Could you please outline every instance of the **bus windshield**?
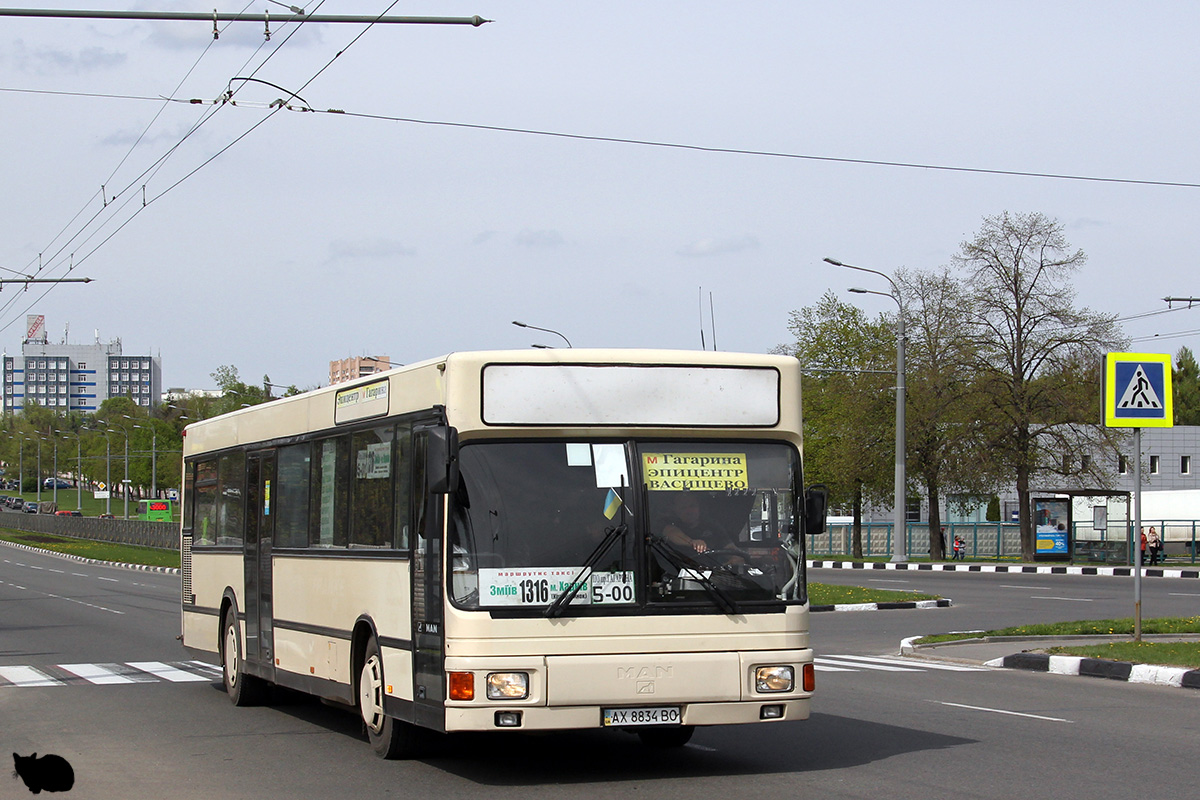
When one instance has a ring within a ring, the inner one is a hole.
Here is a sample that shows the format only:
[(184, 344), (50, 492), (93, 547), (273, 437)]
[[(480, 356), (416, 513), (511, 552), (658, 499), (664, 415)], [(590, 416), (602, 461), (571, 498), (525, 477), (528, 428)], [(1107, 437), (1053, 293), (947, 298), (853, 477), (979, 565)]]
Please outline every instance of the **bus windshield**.
[(460, 451), (461, 482), (453, 498), (450, 535), (452, 600), (460, 607), (471, 609), (566, 607), (570, 612), (664, 605), (701, 605), (730, 613), (743, 612), (745, 605), (804, 600), (803, 560), (795, 499), (801, 473), (796, 449), (781, 443), (675, 442), (560, 442), (468, 443)]

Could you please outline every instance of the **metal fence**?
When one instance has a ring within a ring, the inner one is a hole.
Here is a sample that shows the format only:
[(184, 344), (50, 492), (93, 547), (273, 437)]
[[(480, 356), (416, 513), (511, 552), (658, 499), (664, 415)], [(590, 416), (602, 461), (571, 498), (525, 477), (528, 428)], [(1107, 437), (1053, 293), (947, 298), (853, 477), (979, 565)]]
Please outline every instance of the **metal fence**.
[(123, 544), (178, 550), (180, 533), (178, 523), (152, 522), (136, 520), (112, 519), (17, 513), (1, 513), (0, 518), (0, 527), (29, 532), (52, 534)]
[[(974, 523), (949, 523), (945, 525), (945, 551), (947, 560), (951, 557), (954, 536), (961, 536), (965, 543), (965, 560), (1019, 559), (1021, 555), (1020, 533), (1018, 523), (978, 522)], [(1122, 525), (1110, 528), (1105, 536), (1093, 530), (1090, 522), (1075, 524), (1074, 533), (1076, 560), (1128, 563), (1129, 534)], [(1174, 560), (1181, 559), (1195, 564), (1200, 556), (1200, 520), (1143, 520), (1143, 527), (1148, 530), (1152, 525), (1162, 533), (1166, 544), (1166, 554)], [(852, 524), (829, 525), (826, 532), (809, 539), (807, 550), (809, 557), (842, 556), (852, 553)], [(862, 549), (864, 558), (888, 557), (892, 555), (892, 541), (893, 525), (889, 523), (862, 523)], [(928, 557), (930, 550), (930, 530), (928, 524), (912, 523), (906, 526), (905, 552), (911, 557)]]

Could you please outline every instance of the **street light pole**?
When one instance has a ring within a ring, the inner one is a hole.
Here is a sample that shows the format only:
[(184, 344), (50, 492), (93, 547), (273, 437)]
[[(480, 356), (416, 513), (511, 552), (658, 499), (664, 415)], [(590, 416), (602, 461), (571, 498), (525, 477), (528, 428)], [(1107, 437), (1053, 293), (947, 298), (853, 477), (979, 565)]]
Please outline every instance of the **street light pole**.
[[(156, 477), (157, 473), (156, 464), (156, 430), (153, 424), (153, 420), (149, 420), (147, 426), (140, 425), (135, 423), (132, 427), (145, 430), (148, 427), (152, 435), (152, 455), (151, 476), (152, 480), (151, 493), (152, 498), (157, 499), (157, 492)], [(128, 419), (133, 419), (125, 415), (121, 415)]]
[(893, 287), (890, 294), (865, 289), (851, 288), (850, 292), (873, 294), (892, 298), (898, 306), (896, 376), (896, 411), (895, 456), (893, 546), (892, 562), (906, 562), (906, 536), (907, 530), (906, 507), (906, 447), (905, 416), (906, 392), (905, 357), (906, 342), (904, 312), (898, 285), (891, 277), (879, 271), (848, 264), (826, 257), (824, 261), (833, 265), (870, 273), (883, 277)]
[(566, 336), (558, 331), (527, 324), (519, 321), (513, 321), (512, 324), (519, 327), (531, 329), (554, 334), (564, 339), (569, 349), (573, 347), (573, 346)]
[(128, 519), (129, 469), (129, 437), (127, 432), (122, 429), (118, 430), (108, 429), (113, 433), (122, 433), (125, 437), (124, 464), (124, 478), (122, 482), (124, 503), (124, 519)]

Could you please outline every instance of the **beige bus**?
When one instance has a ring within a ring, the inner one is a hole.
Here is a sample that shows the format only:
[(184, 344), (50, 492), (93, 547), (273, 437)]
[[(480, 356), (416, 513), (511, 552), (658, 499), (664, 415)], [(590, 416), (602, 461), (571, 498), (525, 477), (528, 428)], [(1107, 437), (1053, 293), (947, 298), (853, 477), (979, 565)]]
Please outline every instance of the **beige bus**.
[(800, 370), (793, 358), (709, 352), (547, 349), (457, 353), (194, 423), (185, 430), (182, 511), (182, 629), (185, 648), (221, 663), (228, 696), (239, 706), (267, 700), (270, 685), (290, 687), (359, 710), (375, 753), (392, 759), (411, 753), (425, 731), (535, 731), (606, 728), (634, 731), (650, 746), (682, 746), (698, 726), (806, 719), (814, 684), (802, 535), (823, 529), (825, 493), (802, 488)]

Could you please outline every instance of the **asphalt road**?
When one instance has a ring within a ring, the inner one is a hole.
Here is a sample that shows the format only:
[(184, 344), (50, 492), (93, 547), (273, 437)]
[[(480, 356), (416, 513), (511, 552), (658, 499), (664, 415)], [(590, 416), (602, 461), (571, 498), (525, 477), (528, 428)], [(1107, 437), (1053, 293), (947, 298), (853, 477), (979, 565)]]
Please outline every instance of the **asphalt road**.
[[(1036, 794), (1052, 798), (1195, 797), (1193, 755), (1200, 750), (1200, 692), (1101, 680), (890, 659), (904, 636), (1043, 620), (1129, 615), (1133, 599), (1130, 579), (970, 574), (868, 575), (816, 570), (811, 579), (933, 591), (955, 600), (952, 609), (813, 614), (814, 641), (821, 661), (814, 715), (809, 721), (698, 731), (690, 745), (677, 751), (647, 752), (632, 735), (599, 731), (538, 736), (494, 734), (437, 741), (423, 759), (386, 763), (373, 757), (352, 714), (290, 696), (269, 707), (237, 709), (228, 702), (213, 671), (207, 673), (178, 646), (178, 577), (74, 562), (0, 545), (0, 676), (25, 665), (62, 680), (54, 685), (0, 685), (0, 752), (61, 754), (73, 764), (78, 782), (66, 797), (241, 798), (284, 797), (594, 798), (799, 797), (842, 798), (1006, 798)], [(1149, 614), (1197, 613), (1200, 581), (1157, 579), (1143, 583)], [(61, 665), (133, 664), (150, 679), (100, 685), (71, 679)], [(28, 796), (20, 782), (0, 776), (0, 798)], [(912, 585), (867, 582), (913, 579)]]

